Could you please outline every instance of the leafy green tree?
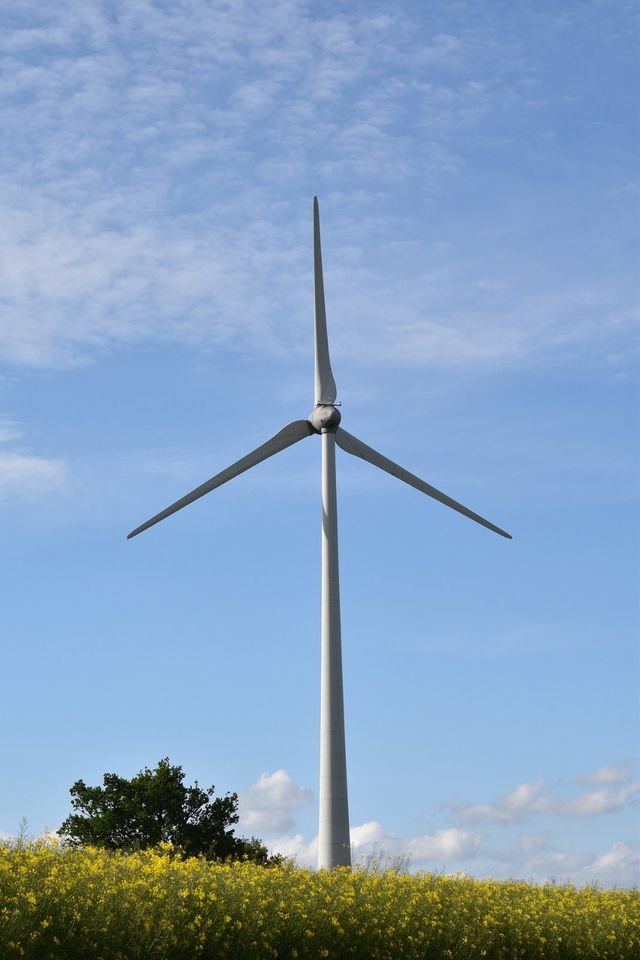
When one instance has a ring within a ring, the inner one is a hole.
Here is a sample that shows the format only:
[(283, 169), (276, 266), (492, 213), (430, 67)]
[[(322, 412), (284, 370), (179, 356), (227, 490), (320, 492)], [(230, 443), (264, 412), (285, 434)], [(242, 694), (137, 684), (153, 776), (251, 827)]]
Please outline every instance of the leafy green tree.
[(212, 800), (214, 787), (203, 791), (196, 781), (192, 787), (184, 784), (185, 775), (180, 766), (173, 766), (166, 757), (160, 761), (154, 770), (146, 768), (129, 780), (114, 773), (104, 773), (103, 786), (90, 787), (79, 779), (70, 789), (73, 811), (57, 832), (71, 846), (96, 846), (109, 849), (138, 850), (167, 842), (186, 855), (200, 855), (209, 859), (226, 860), (247, 859), (267, 865), (277, 859), (269, 857), (266, 847), (255, 837), (248, 839), (235, 837), (233, 827), (238, 821), (236, 792)]

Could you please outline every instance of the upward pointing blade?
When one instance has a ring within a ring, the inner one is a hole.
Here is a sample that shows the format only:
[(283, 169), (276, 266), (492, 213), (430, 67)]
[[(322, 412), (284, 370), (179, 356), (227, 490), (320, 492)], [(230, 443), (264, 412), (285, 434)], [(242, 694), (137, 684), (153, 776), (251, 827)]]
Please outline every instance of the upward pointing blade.
[(262, 445), (210, 479), (138, 527), (126, 537), (130, 539), (213, 490), (259, 463), (302, 439), (315, 433), (314, 429), (307, 420), (298, 420), (289, 424)]
[(437, 489), (382, 455), (343, 429), (339, 427), (336, 432), (336, 442), (345, 451), (369, 462), (454, 510), (508, 539), (512, 539), (511, 535)]
[(314, 283), (315, 305), (315, 404), (332, 404), (336, 401), (337, 390), (330, 364), (326, 320), (320, 235), (319, 209), (317, 197), (314, 197)]

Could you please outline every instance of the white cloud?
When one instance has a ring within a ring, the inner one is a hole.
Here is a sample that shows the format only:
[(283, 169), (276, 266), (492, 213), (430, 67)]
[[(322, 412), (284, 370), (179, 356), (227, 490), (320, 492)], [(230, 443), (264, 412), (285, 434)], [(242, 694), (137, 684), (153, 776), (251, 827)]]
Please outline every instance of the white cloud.
[(412, 837), (399, 837), (385, 831), (380, 824), (374, 821), (352, 829), (351, 836), (354, 853), (356, 858), (373, 854), (378, 850), (391, 857), (409, 858), (413, 865), (441, 866), (460, 861), (468, 861), (476, 856), (480, 842), (479, 837), (469, 831), (456, 828), (439, 829), (432, 834), (419, 835)]
[(507, 823), (516, 821), (532, 814), (548, 812), (552, 804), (545, 781), (541, 779), (529, 784), (525, 783), (519, 785), (512, 791), (497, 798), (493, 803), (464, 804), (454, 807), (458, 815), (463, 822), (488, 822)]
[(611, 813), (622, 809), (630, 799), (638, 795), (640, 791), (640, 782), (633, 782), (613, 790), (603, 789), (587, 792), (556, 804), (557, 808), (556, 812), (568, 815), (587, 816), (596, 816)]
[(68, 477), (68, 471), (64, 461), (19, 453), (0, 452), (0, 499), (32, 498), (62, 489), (66, 484)]
[(580, 876), (585, 883), (597, 882), (606, 886), (619, 886), (630, 887), (640, 885), (640, 850), (629, 843), (617, 841), (605, 852), (581, 867)]
[[(480, 842), (479, 838), (470, 832), (456, 828), (440, 829), (431, 834), (420, 835), (413, 837), (399, 837), (386, 831), (378, 821), (370, 821), (350, 829), (353, 863), (366, 864), (368, 859), (400, 860), (409, 862), (412, 868), (424, 866), (434, 869), (440, 869), (456, 862), (471, 860), (476, 857)], [(283, 836), (267, 841), (270, 851), (295, 858), (300, 865), (314, 867), (317, 863), (317, 836), (307, 843), (299, 833), (293, 836)]]
[(265, 842), (271, 854), (280, 854), (284, 857), (294, 859), (300, 866), (312, 868), (317, 867), (318, 849), (318, 840), (316, 836), (308, 843), (300, 833), (290, 836), (283, 836), (270, 839)]
[[(596, 816), (613, 813), (621, 809), (640, 792), (640, 782), (632, 782), (614, 789), (587, 790), (567, 798), (558, 795), (558, 790), (540, 778), (532, 783), (522, 783), (512, 791), (499, 797), (491, 803), (470, 803), (457, 805), (454, 809), (462, 821), (468, 823), (490, 822), (495, 823), (515, 823), (542, 813), (563, 816)], [(600, 776), (613, 775), (614, 767), (600, 769)], [(615, 780), (604, 781), (599, 782), (615, 782)], [(576, 779), (584, 780), (585, 776)]]
[(604, 765), (599, 767), (593, 771), (580, 775), (576, 779), (577, 782), (600, 784), (606, 784), (623, 783), (627, 781), (631, 778), (632, 765), (631, 761), (627, 760), (616, 764)]
[(350, 835), (352, 846), (356, 848), (361, 848), (372, 845), (379, 845), (387, 835), (380, 823), (376, 821), (370, 821), (358, 826), (352, 827), (350, 831)]
[(294, 783), (286, 770), (280, 769), (271, 774), (266, 772), (261, 774), (256, 783), (239, 796), (240, 827), (246, 831), (264, 831), (270, 833), (289, 830), (293, 826), (295, 812), (303, 806), (311, 797), (311, 791)]

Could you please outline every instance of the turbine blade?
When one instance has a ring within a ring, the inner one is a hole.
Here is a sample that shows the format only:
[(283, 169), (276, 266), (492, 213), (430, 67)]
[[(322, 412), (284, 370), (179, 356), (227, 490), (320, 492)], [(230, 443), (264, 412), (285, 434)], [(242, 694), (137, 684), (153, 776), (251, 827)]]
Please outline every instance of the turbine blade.
[(144, 523), (128, 534), (127, 539), (130, 539), (235, 477), (291, 445), (314, 433), (314, 429), (307, 420), (298, 420), (289, 424), (262, 445), (213, 477)]
[(401, 480), (445, 505), (471, 519), (505, 538), (512, 539), (511, 535), (475, 513), (458, 502), (382, 455), (343, 429), (339, 427), (336, 432), (336, 442), (344, 451), (367, 461)]
[(337, 391), (330, 363), (326, 319), (321, 248), (318, 198), (314, 196), (314, 283), (315, 305), (315, 404), (332, 404), (336, 401)]

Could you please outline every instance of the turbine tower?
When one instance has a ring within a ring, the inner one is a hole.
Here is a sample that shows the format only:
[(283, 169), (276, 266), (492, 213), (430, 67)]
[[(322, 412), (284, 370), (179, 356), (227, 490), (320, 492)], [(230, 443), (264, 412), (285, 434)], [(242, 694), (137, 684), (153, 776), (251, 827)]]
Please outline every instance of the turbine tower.
[(321, 667), (321, 713), (318, 868), (329, 868), (351, 865), (346, 764), (341, 639), (335, 451), (336, 443), (343, 451), (367, 461), (429, 496), (507, 539), (512, 539), (509, 534), (368, 446), (340, 426), (341, 415), (336, 406), (337, 390), (330, 363), (325, 308), (318, 200), (314, 196), (313, 213), (315, 320), (315, 388), (314, 407), (307, 419), (293, 421), (260, 446), (139, 526), (128, 535), (130, 539), (264, 460), (305, 438), (317, 434), (322, 438), (322, 528)]

